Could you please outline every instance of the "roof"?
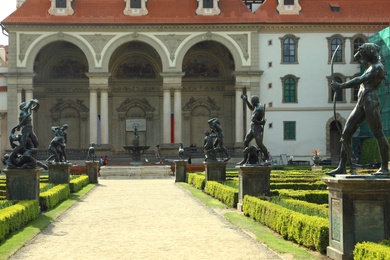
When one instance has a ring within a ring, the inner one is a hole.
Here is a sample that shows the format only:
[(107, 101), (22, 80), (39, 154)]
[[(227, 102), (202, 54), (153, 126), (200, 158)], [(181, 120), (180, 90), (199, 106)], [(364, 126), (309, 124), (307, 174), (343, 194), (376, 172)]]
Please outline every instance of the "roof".
[[(92, 25), (101, 24), (137, 25), (144, 24), (214, 24), (267, 23), (292, 24), (296, 23), (325, 24), (341, 23), (350, 24), (390, 24), (390, 1), (386, 0), (298, 0), (302, 11), (297, 15), (281, 15), (276, 11), (278, 0), (266, 0), (254, 14), (246, 7), (242, 0), (219, 0), (220, 15), (208, 16), (196, 15), (197, 0), (147, 0), (148, 16), (132, 16), (124, 15), (125, 2), (121, 0), (73, 0), (74, 14), (69, 16), (53, 16), (48, 13), (51, 4), (50, 0), (26, 0), (25, 3), (3, 21), (4, 24), (86, 24)], [(332, 12), (331, 6), (340, 7), (339, 12)]]
[[(298, 0), (301, 7), (300, 15), (282, 15), (278, 14), (276, 9), (277, 5), (277, 0), (266, 0), (255, 13), (261, 23), (267, 23), (326, 23), (331, 24), (335, 23), (356, 24), (390, 24), (390, 1), (386, 0)], [(339, 11), (334, 13), (331, 9), (331, 6), (339, 7)]]
[(241, 0), (219, 0), (219, 7), (221, 11), (221, 15), (209, 16), (196, 15), (197, 4), (197, 0), (148, 0), (147, 5), (148, 15), (144, 16), (132, 16), (124, 15), (125, 4), (125, 0), (73, 0), (73, 6), (74, 14), (69, 16), (53, 16), (48, 13), (52, 2), (48, 0), (25, 0), (27, 1), (3, 21), (4, 24), (102, 24), (118, 24), (122, 25), (127, 24), (197, 24), (240, 23), (253, 23), (255, 18), (254, 14), (249, 10)]

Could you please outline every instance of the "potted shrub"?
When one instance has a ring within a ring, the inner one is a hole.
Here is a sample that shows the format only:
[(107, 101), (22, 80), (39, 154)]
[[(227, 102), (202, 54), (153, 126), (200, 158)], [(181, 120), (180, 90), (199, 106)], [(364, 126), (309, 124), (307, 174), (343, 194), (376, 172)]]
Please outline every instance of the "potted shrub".
[(319, 166), (321, 161), (321, 158), (319, 157), (320, 153), (321, 153), (319, 149), (314, 149), (312, 152), (313, 156), (312, 159), (314, 163), (315, 166)]

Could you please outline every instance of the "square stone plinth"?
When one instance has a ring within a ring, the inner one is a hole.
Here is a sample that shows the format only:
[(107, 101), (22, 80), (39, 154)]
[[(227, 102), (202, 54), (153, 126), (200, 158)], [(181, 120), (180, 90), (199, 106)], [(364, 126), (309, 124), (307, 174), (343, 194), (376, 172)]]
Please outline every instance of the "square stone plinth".
[(176, 160), (174, 161), (175, 165), (175, 182), (187, 182), (187, 161), (181, 160)]
[(55, 184), (63, 184), (68, 183), (69, 185), (70, 179), (70, 170), (71, 164), (67, 163), (52, 163), (54, 164), (49, 164), (49, 182)]
[(98, 182), (99, 163), (100, 162), (91, 161), (87, 161), (85, 162), (86, 166), (87, 174), (89, 178), (89, 183), (92, 183), (97, 184)]
[(242, 211), (242, 207), (243, 199), (245, 195), (258, 196), (269, 196), (270, 192), (270, 174), (272, 167), (266, 166), (239, 166), (237, 167), (239, 175), (239, 189), (238, 202), (237, 206), (238, 210)]
[(226, 170), (227, 162), (220, 161), (216, 161), (214, 162), (204, 162), (205, 166), (205, 178), (206, 182), (209, 181), (225, 181), (226, 179)]
[(16, 169), (8, 170), (4, 170), (6, 177), (6, 196), (7, 200), (39, 200), (39, 196), (40, 170), (38, 169)]
[(327, 248), (327, 254), (330, 258), (338, 260), (353, 259), (353, 251), (356, 243), (366, 241), (376, 242), (390, 237), (390, 225), (388, 221), (390, 218), (390, 178), (382, 177), (376, 177), (369, 175), (336, 175), (336, 178), (323, 178), (323, 181), (327, 184), (329, 192), (329, 245)]

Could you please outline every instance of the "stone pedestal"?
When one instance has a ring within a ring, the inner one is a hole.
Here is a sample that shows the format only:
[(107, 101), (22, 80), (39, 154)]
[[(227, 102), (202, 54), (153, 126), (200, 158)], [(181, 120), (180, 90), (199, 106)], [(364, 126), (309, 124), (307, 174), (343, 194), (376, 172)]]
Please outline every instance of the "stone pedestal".
[(219, 161), (215, 161), (217, 162), (204, 162), (205, 166), (205, 180), (208, 181), (225, 181), (226, 179), (226, 168), (227, 162)]
[(245, 195), (258, 196), (269, 196), (270, 192), (270, 174), (272, 167), (266, 166), (239, 166), (237, 167), (239, 175), (239, 191), (237, 209), (242, 212), (243, 199)]
[(69, 183), (70, 181), (70, 170), (71, 164), (65, 163), (54, 163), (48, 165), (49, 171), (49, 183), (58, 184), (62, 184)]
[(322, 171), (323, 167), (322, 166), (314, 165), (311, 167), (312, 171)]
[(322, 180), (327, 184), (329, 192), (329, 245), (327, 248), (327, 254), (330, 258), (338, 260), (346, 260), (353, 259), (353, 252), (355, 244), (359, 242), (366, 241), (376, 242), (390, 237), (390, 227), (389, 223), (390, 215), (390, 178), (380, 177), (376, 177), (369, 175), (336, 175), (336, 178), (323, 178)]
[(176, 160), (174, 161), (175, 165), (175, 182), (187, 182), (187, 161), (180, 160)]
[(7, 169), (2, 171), (6, 174), (6, 196), (7, 200), (39, 200), (39, 195), (40, 173), (41, 171), (38, 169), (15, 169), (9, 170)]
[(86, 164), (86, 168), (87, 174), (89, 178), (89, 183), (92, 183), (97, 184), (98, 182), (98, 176), (99, 166), (99, 162), (87, 161), (84, 163)]

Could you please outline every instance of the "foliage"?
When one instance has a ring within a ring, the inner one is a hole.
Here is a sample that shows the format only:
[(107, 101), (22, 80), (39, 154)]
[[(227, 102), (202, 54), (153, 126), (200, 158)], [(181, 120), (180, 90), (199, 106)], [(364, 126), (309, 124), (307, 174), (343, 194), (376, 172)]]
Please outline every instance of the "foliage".
[(24, 226), (29, 222), (37, 218), (39, 213), (38, 201), (34, 200), (29, 200), (27, 201), (20, 201), (17, 203), (4, 209), (0, 210), (0, 241), (4, 240), (9, 234), (18, 230)]
[(53, 208), (59, 204), (62, 201), (68, 198), (70, 194), (70, 189), (68, 184), (59, 184), (47, 191), (40, 193), (39, 202), (42, 211), (46, 211)]
[(387, 239), (387, 241), (380, 243), (380, 244), (372, 242), (366, 242), (358, 243), (356, 244), (353, 252), (354, 256), (354, 260), (363, 260), (367, 259), (374, 260), (390, 260), (390, 248), (389, 244)]
[(291, 198), (299, 200), (306, 201), (311, 203), (322, 204), (327, 204), (328, 202), (328, 191), (326, 190), (299, 190), (285, 189), (282, 189), (278, 190), (271, 190), (271, 194), (280, 196), (286, 198)]
[(321, 204), (321, 205), (304, 201), (292, 199), (286, 199), (279, 197), (272, 197), (270, 201), (271, 202), (284, 207), (291, 210), (307, 215), (312, 216), (316, 216), (328, 219), (328, 204)]
[(71, 179), (69, 185), (71, 194), (72, 193), (74, 193), (80, 191), (81, 189), (89, 184), (89, 177), (85, 175), (81, 175)]
[(3, 200), (1, 201), (0, 202), (0, 210), (13, 205), (16, 204), (16, 201), (7, 200)]
[(328, 220), (318, 217), (304, 215), (266, 201), (263, 201), (256, 197), (245, 195), (243, 203), (243, 208), (244, 214), (266, 225), (275, 231), (282, 235), (282, 237), (296, 242), (309, 248), (317, 250), (319, 252), (324, 253), (328, 245), (329, 235)]
[(205, 188), (205, 193), (206, 193), (219, 200), (228, 206), (232, 208), (236, 208), (238, 201), (238, 190), (224, 185), (215, 181), (207, 181)]
[(205, 186), (205, 176), (200, 174), (195, 173), (191, 173), (189, 174), (188, 175), (187, 181), (190, 185), (191, 184), (198, 189), (203, 190)]
[[(380, 161), (380, 155), (377, 142), (375, 138), (369, 138), (371, 139), (366, 139), (363, 143), (361, 151), (361, 160), (363, 165), (370, 163), (376, 161), (374, 160)], [(390, 142), (390, 137), (387, 137), (388, 141)]]

